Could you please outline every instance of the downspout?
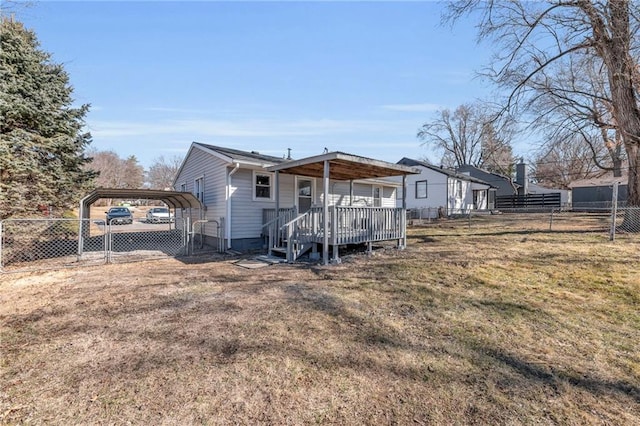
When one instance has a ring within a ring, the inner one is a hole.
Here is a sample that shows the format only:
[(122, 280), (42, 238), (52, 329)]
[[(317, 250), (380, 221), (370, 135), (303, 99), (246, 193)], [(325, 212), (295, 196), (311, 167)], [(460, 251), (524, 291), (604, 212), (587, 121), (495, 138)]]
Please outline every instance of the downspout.
[(225, 232), (227, 239), (227, 249), (231, 249), (231, 191), (232, 175), (240, 168), (240, 164), (236, 162), (232, 164), (234, 164), (234, 168), (228, 172), (227, 177), (226, 202), (227, 202), (226, 209), (226, 218), (225, 225), (226, 229)]

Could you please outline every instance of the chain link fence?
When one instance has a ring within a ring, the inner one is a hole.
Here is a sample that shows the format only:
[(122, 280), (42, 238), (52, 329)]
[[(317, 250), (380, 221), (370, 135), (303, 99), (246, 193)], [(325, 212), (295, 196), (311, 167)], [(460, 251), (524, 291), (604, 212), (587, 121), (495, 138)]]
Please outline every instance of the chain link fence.
[(571, 209), (553, 209), (529, 211), (523, 209), (515, 211), (495, 211), (471, 210), (464, 214), (447, 217), (442, 217), (435, 208), (413, 209), (407, 211), (407, 222), (409, 226), (449, 225), (477, 231), (481, 230), (489, 234), (516, 232), (588, 232), (602, 235), (603, 240), (614, 240), (618, 239), (640, 242), (640, 207), (605, 207), (600, 206), (583, 206), (577, 210)]
[(97, 264), (106, 262), (106, 237), (104, 221), (69, 219), (9, 219), (0, 222), (0, 271), (27, 270), (33, 270), (74, 266), (81, 264)]
[(124, 225), (109, 225), (103, 220), (55, 219), (8, 219), (0, 222), (0, 272), (28, 271), (107, 263), (121, 263), (153, 258), (182, 256), (188, 254), (189, 222), (178, 218), (174, 224), (148, 224), (140, 222)]
[(612, 224), (610, 238), (612, 240), (616, 239), (640, 241), (640, 207), (630, 208), (632, 207), (625, 207), (623, 208), (617, 208), (612, 210)]

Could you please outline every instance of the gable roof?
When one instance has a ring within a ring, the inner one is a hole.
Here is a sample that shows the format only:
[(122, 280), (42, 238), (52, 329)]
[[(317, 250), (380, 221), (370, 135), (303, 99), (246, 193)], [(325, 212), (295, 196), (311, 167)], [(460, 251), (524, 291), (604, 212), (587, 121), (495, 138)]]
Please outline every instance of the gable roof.
[(279, 164), (288, 160), (284, 158), (261, 154), (256, 151), (245, 151), (229, 148), (206, 144), (198, 142), (193, 142), (193, 145), (205, 149), (205, 150), (216, 154), (220, 157), (224, 157), (223, 159), (229, 162), (237, 162), (251, 164), (270, 165)]
[(400, 164), (410, 166), (418, 166), (426, 168), (440, 173), (452, 178), (480, 184), (487, 185), (492, 188), (495, 187), (489, 183), (485, 181), (466, 174), (458, 173), (451, 169), (435, 166), (430, 164), (423, 161), (416, 160), (404, 157), (396, 164)]
[(458, 171), (475, 171), (494, 176), (499, 179), (503, 179), (518, 187), (520, 186), (510, 177), (502, 174), (489, 171), (472, 165), (463, 165), (457, 168)]

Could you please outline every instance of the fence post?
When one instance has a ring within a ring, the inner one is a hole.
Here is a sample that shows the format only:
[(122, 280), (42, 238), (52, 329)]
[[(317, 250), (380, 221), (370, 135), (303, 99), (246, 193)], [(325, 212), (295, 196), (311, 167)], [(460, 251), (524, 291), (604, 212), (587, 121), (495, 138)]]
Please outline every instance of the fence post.
[(105, 258), (105, 263), (109, 264), (110, 263), (112, 262), (111, 255), (112, 236), (111, 229), (111, 225), (109, 221), (105, 221), (105, 229), (106, 231), (103, 237), (104, 238)]
[(616, 224), (617, 210), (618, 185), (617, 180), (613, 185), (612, 196), (612, 207), (611, 214), (612, 212), (611, 224), (610, 237), (610, 241), (614, 241), (615, 239)]

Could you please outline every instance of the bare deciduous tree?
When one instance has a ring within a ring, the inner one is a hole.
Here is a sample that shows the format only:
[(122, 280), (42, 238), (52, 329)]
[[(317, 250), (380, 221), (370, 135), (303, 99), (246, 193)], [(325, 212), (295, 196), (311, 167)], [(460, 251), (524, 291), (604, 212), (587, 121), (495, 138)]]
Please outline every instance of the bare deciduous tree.
[(142, 188), (143, 184), (144, 171), (143, 167), (139, 165), (135, 156), (131, 156), (126, 159), (121, 158), (113, 151), (102, 151), (93, 150), (88, 154), (94, 159), (86, 168), (100, 173), (95, 182), (98, 187), (109, 188), (127, 188), (129, 189)]
[(553, 141), (537, 154), (533, 162), (534, 172), (532, 176), (541, 185), (556, 188), (568, 189), (571, 182), (575, 180), (589, 178), (601, 175), (605, 172), (592, 161), (594, 147), (600, 150), (594, 154), (601, 157), (607, 155), (603, 145), (590, 145), (584, 142), (579, 136), (575, 135), (574, 137)]
[(178, 156), (174, 156), (166, 160), (163, 155), (154, 160), (154, 162), (150, 167), (147, 174), (147, 182), (152, 189), (166, 189), (171, 188), (174, 179), (182, 162), (182, 158)]
[[(523, 1), (465, 0), (451, 3), (448, 18), (455, 19), (468, 12), (478, 9), (481, 13), (479, 37), (491, 39), (495, 43), (496, 53), (489, 74), (497, 84), (511, 91), (506, 106), (513, 111), (526, 106), (531, 99), (532, 93), (527, 90), (531, 82), (561, 61), (570, 64), (579, 63), (581, 57), (587, 57), (602, 65), (602, 75), (610, 97), (610, 114), (625, 150), (628, 164), (628, 205), (640, 207), (640, 105), (638, 101), (638, 59), (634, 51), (637, 47), (638, 38), (639, 12), (637, 4), (628, 0), (559, 0), (540, 2)], [(633, 220), (640, 222), (640, 215)]]
[[(568, 58), (550, 66), (531, 78), (528, 87), (532, 94), (526, 108), (534, 115), (534, 126), (543, 130), (546, 141), (561, 141), (565, 145), (560, 148), (565, 154), (572, 153), (585, 155), (584, 159), (575, 158), (576, 162), (588, 161), (603, 170), (612, 171), (615, 176), (621, 176), (625, 155), (623, 143), (617, 128), (608, 87), (602, 76), (602, 63), (593, 57), (583, 55), (578, 58)], [(570, 140), (580, 145), (571, 150), (566, 145)], [(553, 147), (545, 146), (546, 150), (553, 151)], [(584, 151), (585, 145), (590, 149)]]
[(441, 164), (453, 168), (465, 165), (487, 168), (491, 171), (502, 173), (509, 172), (513, 164), (512, 150), (509, 141), (512, 134), (512, 121), (506, 116), (497, 117), (486, 112), (486, 104), (462, 104), (453, 111), (446, 109), (440, 110), (434, 120), (423, 125), (418, 133), (418, 137), (426, 145), (442, 153)]

